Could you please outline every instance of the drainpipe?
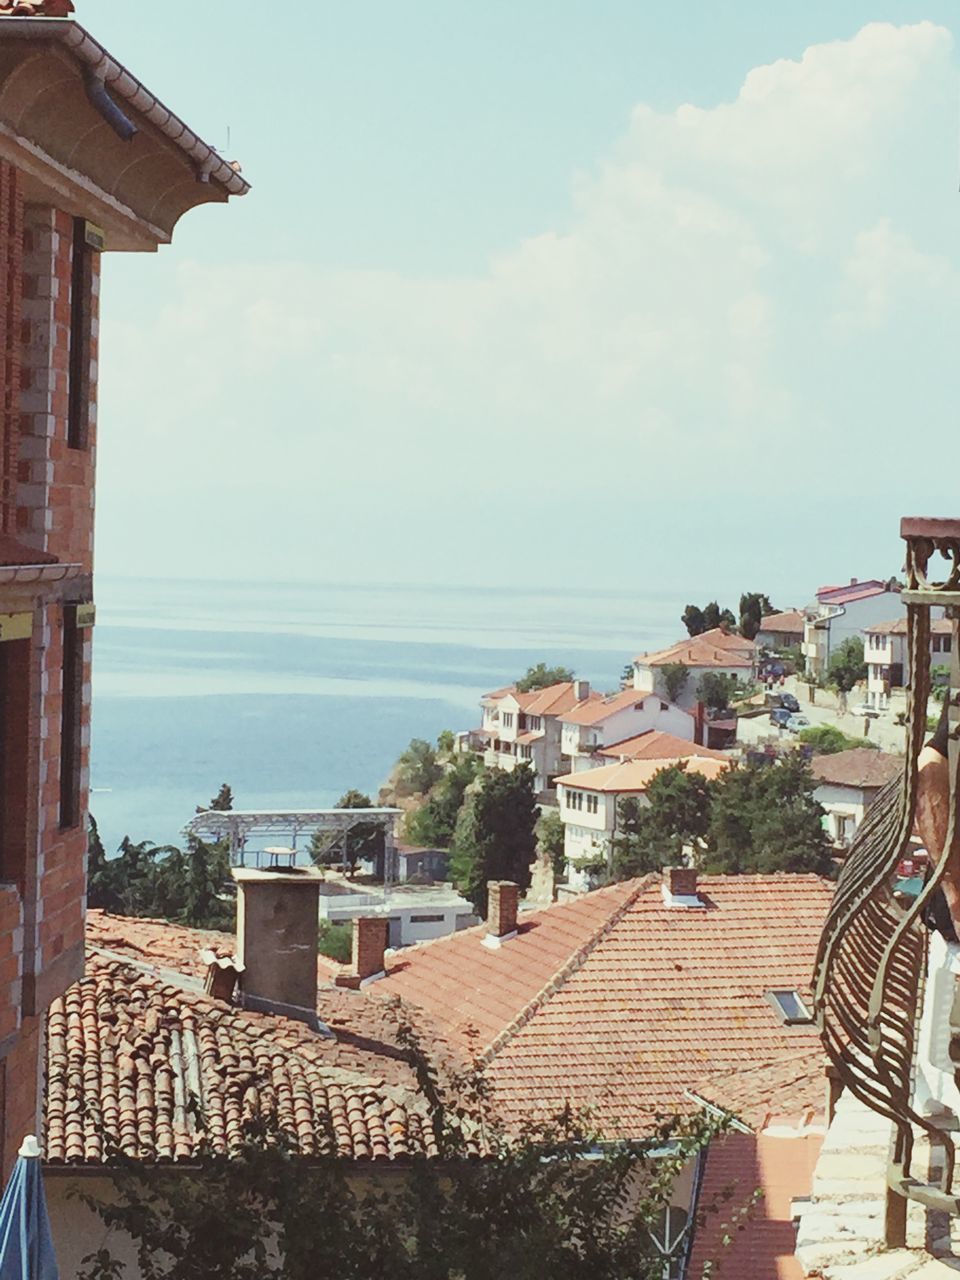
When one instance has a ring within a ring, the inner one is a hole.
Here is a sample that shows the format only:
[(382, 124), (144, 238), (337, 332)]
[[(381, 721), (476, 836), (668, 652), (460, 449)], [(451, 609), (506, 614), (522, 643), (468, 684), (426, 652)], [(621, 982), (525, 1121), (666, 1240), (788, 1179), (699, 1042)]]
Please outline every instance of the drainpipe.
[(83, 76), (88, 99), (117, 135), (125, 142), (129, 142), (139, 131), (135, 124), (128, 118), (107, 91), (104, 78), (91, 68)]

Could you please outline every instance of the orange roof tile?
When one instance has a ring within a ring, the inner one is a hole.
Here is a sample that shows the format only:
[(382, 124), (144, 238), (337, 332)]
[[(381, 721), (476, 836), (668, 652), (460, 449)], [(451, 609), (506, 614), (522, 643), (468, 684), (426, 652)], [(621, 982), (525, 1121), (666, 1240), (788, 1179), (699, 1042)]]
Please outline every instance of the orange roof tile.
[[(231, 1152), (242, 1139), (245, 1114), (274, 1118), (302, 1155), (330, 1154), (361, 1159), (390, 1159), (415, 1153), (435, 1154), (436, 1148), (426, 1097), (419, 1093), (386, 1011), (359, 997), (352, 1010), (367, 1024), (367, 1036), (352, 1045), (346, 1032), (334, 1039), (319, 1036), (301, 1023), (238, 1009), (165, 980), (157, 972), (89, 955), (86, 975), (51, 1005), (48, 1013), (44, 1135), (48, 1162), (93, 1165), (111, 1162), (118, 1150), (131, 1159), (171, 1161), (196, 1159), (206, 1141), (218, 1155)], [(380, 1020), (376, 1040), (370, 1039), (372, 1017)], [(379, 1041), (380, 1053), (368, 1051)]]
[(904, 765), (903, 757), (896, 756), (871, 748), (855, 748), (845, 751), (815, 756), (811, 762), (811, 772), (819, 784), (863, 788), (878, 788), (884, 786), (902, 773)]
[[(682, 762), (676, 758), (650, 759), (645, 758), (627, 760), (593, 769), (588, 769), (556, 778), (556, 783), (581, 790), (613, 794), (645, 791), (658, 772)], [(731, 766), (731, 761), (723, 756), (717, 759), (688, 755), (682, 761), (690, 772), (699, 773), (712, 780)]]
[(600, 701), (603, 695), (592, 691), (585, 700), (579, 700), (576, 696), (576, 682), (562, 682), (543, 689), (514, 695), (526, 715), (560, 716), (579, 706)]
[(644, 733), (597, 749), (596, 754), (619, 759), (642, 759), (677, 760), (694, 756), (709, 759), (730, 760), (724, 753), (658, 730), (649, 730)]
[(805, 623), (805, 615), (796, 609), (774, 613), (761, 618), (760, 628), (761, 632), (786, 633), (791, 634), (803, 632)]
[[(824, 1139), (817, 1133), (790, 1136), (730, 1133), (712, 1141), (708, 1149), (698, 1201), (704, 1216), (695, 1233), (686, 1275), (701, 1276), (708, 1261), (714, 1264), (710, 1274), (724, 1280), (803, 1280), (805, 1273), (794, 1253), (796, 1233), (793, 1222), (792, 1200), (810, 1195), (814, 1169)], [(736, 1216), (748, 1207), (755, 1190), (763, 1193), (745, 1220)]]
[(699, 635), (682, 640), (664, 650), (636, 656), (635, 662), (645, 666), (660, 666), (675, 663), (697, 667), (751, 667), (755, 660), (756, 644), (744, 637), (715, 628)]
[(586, 726), (599, 725), (609, 718), (635, 705), (642, 705), (648, 698), (656, 698), (661, 701), (666, 701), (651, 691), (644, 691), (631, 688), (609, 696), (583, 702), (562, 716), (563, 722)]
[[(879, 623), (863, 628), (864, 634), (888, 634), (905, 635), (907, 631), (907, 620), (905, 616), (892, 621)], [(948, 618), (933, 619), (930, 624), (931, 634), (952, 634), (952, 623)]]

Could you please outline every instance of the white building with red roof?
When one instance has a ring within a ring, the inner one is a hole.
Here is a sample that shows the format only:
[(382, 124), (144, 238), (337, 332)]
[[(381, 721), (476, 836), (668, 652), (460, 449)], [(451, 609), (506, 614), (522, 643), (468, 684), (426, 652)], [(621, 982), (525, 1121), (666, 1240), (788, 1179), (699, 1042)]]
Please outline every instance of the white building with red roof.
[(520, 692), (513, 685), (489, 693), (481, 700), (482, 726), (470, 736), (481, 740), (485, 766), (510, 771), (527, 764), (534, 773), (536, 790), (542, 791), (552, 788), (557, 775), (569, 769), (570, 761), (562, 759), (561, 728), (563, 718), (578, 709), (602, 701), (602, 694), (591, 692), (588, 680), (562, 681), (539, 690)]
[(687, 679), (674, 700), (680, 708), (694, 712), (699, 706), (698, 684), (705, 673), (727, 674), (745, 681), (751, 681), (757, 672), (758, 647), (755, 642), (721, 628), (714, 628), (699, 635), (686, 638), (663, 650), (638, 655), (633, 661), (635, 689), (646, 692), (656, 692), (667, 698), (665, 668), (681, 666), (687, 669)]
[(755, 637), (755, 641), (760, 648), (779, 650), (801, 646), (804, 638), (805, 616), (800, 610), (792, 609), (767, 615), (762, 620), (760, 628)]
[(608, 763), (599, 754), (613, 744), (655, 731), (692, 743), (696, 733), (696, 717), (657, 693), (639, 691), (632, 687), (604, 697), (582, 702), (561, 717), (561, 756), (567, 772), (576, 772)]
[[(907, 649), (907, 621), (905, 616), (892, 621), (885, 621), (863, 628), (864, 658), (867, 664), (867, 687), (864, 700), (866, 705), (880, 711), (889, 709), (892, 690), (904, 689), (909, 675)], [(946, 618), (935, 618), (931, 623), (928, 655), (931, 669), (937, 666), (949, 667), (952, 647), (952, 625)]]
[(831, 656), (838, 646), (851, 637), (862, 638), (861, 633), (868, 627), (885, 620), (904, 616), (904, 607), (900, 597), (900, 586), (895, 579), (860, 581), (853, 577), (846, 586), (825, 586), (818, 589), (815, 601), (805, 609), (805, 623), (802, 649), (808, 674), (819, 677), (827, 670)]

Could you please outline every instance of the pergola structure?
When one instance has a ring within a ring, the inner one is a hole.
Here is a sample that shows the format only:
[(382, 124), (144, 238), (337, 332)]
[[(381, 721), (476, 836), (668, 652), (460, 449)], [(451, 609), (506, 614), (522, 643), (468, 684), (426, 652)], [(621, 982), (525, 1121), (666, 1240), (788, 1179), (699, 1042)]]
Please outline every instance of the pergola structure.
[[(894, 1135), (889, 1165), (886, 1240), (891, 1248), (904, 1245), (908, 1198), (951, 1216), (960, 1216), (960, 1179), (956, 1154), (960, 1107), (943, 1107), (935, 1114), (918, 1099), (919, 1034), (927, 973), (928, 933), (923, 918), (949, 867), (960, 859), (960, 519), (906, 518), (900, 525), (906, 544), (906, 586), (901, 595), (906, 608), (910, 674), (904, 775), (881, 793), (858, 830), (843, 867), (821, 942), (815, 978), (815, 1008), (823, 1042), (840, 1083), (862, 1102), (891, 1121)], [(918, 897), (905, 901), (896, 888), (897, 865), (910, 850), (917, 804), (919, 756), (927, 739), (927, 706), (931, 683), (929, 642), (931, 610), (941, 606), (952, 623), (948, 708), (948, 830), (943, 850), (929, 849), (931, 872)], [(951, 974), (952, 998), (927, 1008), (937, 1020), (946, 1071), (960, 1079), (960, 986)], [(915, 1157), (921, 1137), (939, 1156), (925, 1163)]]
[[(298, 854), (298, 839), (302, 836), (310, 837), (317, 831), (331, 834), (332, 842), (339, 840), (343, 845), (350, 831), (361, 825), (381, 827), (384, 834), (384, 882), (388, 885), (397, 879), (396, 854), (393, 837), (395, 819), (403, 813), (399, 808), (378, 808), (302, 810), (207, 810), (196, 815), (185, 827), (188, 833), (204, 839), (229, 840), (231, 865), (246, 866), (248, 856), (253, 866), (286, 864), (295, 867)], [(253, 842), (257, 847), (247, 848)]]

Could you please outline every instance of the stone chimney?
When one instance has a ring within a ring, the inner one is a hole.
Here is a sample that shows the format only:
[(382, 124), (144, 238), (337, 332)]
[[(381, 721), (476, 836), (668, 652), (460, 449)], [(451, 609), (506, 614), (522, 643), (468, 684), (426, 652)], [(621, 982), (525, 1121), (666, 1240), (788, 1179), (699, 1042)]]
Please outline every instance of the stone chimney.
[(590, 696), (590, 681), (579, 679), (574, 681), (574, 695), (577, 701), (584, 701)]
[(518, 884), (508, 881), (487, 881), (488, 907), (486, 933), (482, 941), (485, 946), (495, 949), (516, 935), (519, 894)]
[(701, 907), (706, 906), (698, 894), (698, 880), (696, 868), (688, 867), (664, 867), (662, 874), (662, 895), (666, 905), (680, 907)]
[(857, 585), (858, 580), (855, 576), (850, 579), (850, 586), (854, 586)]
[(235, 867), (232, 874), (237, 884), (237, 930), (238, 958), (242, 971), (242, 1000), (244, 1007), (277, 1014), (306, 1022), (318, 1030), (323, 1030), (317, 1019), (317, 968), (319, 888), (324, 876), (314, 869), (274, 871)]

